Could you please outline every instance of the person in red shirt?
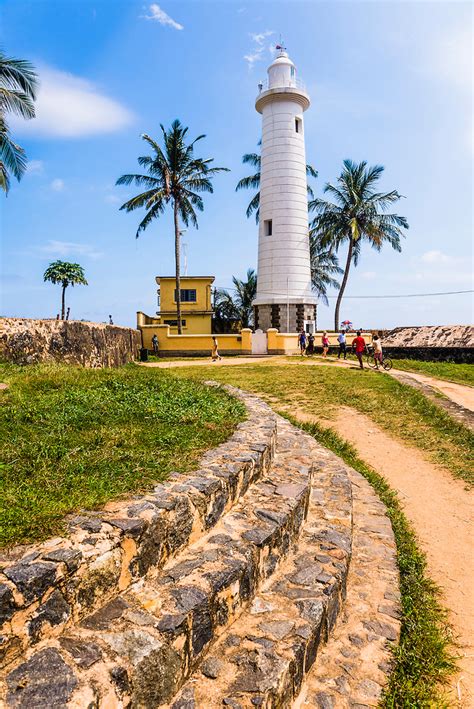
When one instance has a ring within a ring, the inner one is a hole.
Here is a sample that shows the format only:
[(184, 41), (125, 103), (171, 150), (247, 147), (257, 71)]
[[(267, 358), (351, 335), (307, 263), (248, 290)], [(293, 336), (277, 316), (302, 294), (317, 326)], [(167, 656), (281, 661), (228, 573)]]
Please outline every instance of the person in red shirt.
[(366, 348), (366, 344), (364, 339), (361, 335), (361, 331), (357, 331), (357, 337), (353, 339), (352, 346), (353, 350), (355, 350), (355, 353), (359, 362), (360, 368), (364, 370), (363, 361), (363, 355)]

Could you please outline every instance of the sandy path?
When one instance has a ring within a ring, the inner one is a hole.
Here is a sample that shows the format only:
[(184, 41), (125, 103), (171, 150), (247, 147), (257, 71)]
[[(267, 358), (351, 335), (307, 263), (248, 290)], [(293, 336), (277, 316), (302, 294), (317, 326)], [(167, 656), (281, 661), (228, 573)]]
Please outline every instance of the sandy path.
[(140, 366), (155, 368), (171, 368), (197, 366), (211, 366), (215, 367), (228, 366), (235, 366), (247, 364), (253, 364), (253, 365), (265, 363), (274, 360), (283, 359), (279, 354), (275, 356), (251, 357), (224, 357), (220, 360), (213, 362), (210, 358), (202, 359), (194, 359), (174, 361), (163, 361), (140, 363)]
[(348, 408), (340, 410), (331, 424), (341, 436), (353, 444), (362, 458), (376, 469), (399, 492), (406, 514), (413, 524), (421, 544), (427, 555), (430, 576), (443, 588), (444, 601), (450, 612), (450, 619), (459, 640), (462, 657), (460, 661), (461, 673), (457, 679), (463, 700), (461, 706), (466, 707), (474, 706), (474, 586), (472, 581), (474, 565), (474, 521), (472, 494), (465, 490), (462, 482), (452, 478), (449, 472), (425, 459), (421, 452), (392, 438), (365, 416)]
[(474, 388), (467, 385), (463, 385), (456, 383), (438, 379), (422, 374), (401, 370), (396, 370), (401, 372), (408, 377), (432, 387), (440, 392), (459, 405), (474, 412)]

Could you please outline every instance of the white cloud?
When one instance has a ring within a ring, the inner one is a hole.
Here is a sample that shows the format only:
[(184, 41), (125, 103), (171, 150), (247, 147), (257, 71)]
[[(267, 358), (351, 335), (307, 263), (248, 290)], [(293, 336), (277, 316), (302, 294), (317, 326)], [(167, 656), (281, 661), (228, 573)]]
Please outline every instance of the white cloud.
[(72, 138), (115, 132), (130, 124), (134, 116), (129, 110), (113, 99), (101, 93), (97, 87), (90, 81), (72, 74), (43, 66), (39, 68), (40, 84), (36, 106), (36, 118), (28, 121), (18, 119), (14, 120), (16, 132), (20, 134), (31, 134), (51, 137)]
[(104, 255), (89, 244), (84, 244), (72, 242), (67, 242), (55, 240), (49, 240), (45, 245), (39, 248), (40, 252), (49, 256), (66, 257), (76, 255), (96, 259)]
[(254, 64), (264, 58), (266, 39), (274, 34), (274, 31), (267, 30), (259, 33), (249, 33), (254, 45), (251, 51), (242, 58), (247, 62), (249, 69), (252, 69)]
[(64, 182), (61, 178), (56, 178), (51, 182), (50, 186), (53, 191), (57, 191), (58, 192), (63, 190), (64, 188)]
[(367, 280), (371, 280), (375, 279), (376, 275), (376, 272), (374, 271), (366, 271), (361, 273), (361, 277)]
[(44, 170), (44, 166), (43, 161), (39, 160), (30, 160), (29, 162), (28, 160), (26, 172), (29, 174), (43, 174)]
[(153, 2), (148, 9), (150, 14), (139, 16), (144, 19), (156, 21), (160, 24), (165, 26), (169, 26), (177, 30), (182, 30), (185, 28), (173, 19), (157, 4)]
[(116, 204), (120, 202), (121, 201), (119, 197), (117, 195), (113, 194), (109, 194), (105, 196), (105, 202), (112, 204)]
[(421, 255), (421, 260), (425, 263), (450, 263), (455, 260), (452, 256), (449, 256), (441, 251), (425, 251), (425, 253)]

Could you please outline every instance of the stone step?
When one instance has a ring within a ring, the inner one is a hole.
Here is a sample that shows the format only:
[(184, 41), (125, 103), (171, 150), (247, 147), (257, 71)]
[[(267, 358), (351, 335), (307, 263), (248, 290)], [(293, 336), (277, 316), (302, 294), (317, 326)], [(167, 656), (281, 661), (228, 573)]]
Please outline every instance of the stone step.
[(149, 493), (111, 502), (103, 510), (71, 516), (68, 521), (69, 533), (67, 537), (51, 539), (43, 543), (11, 550), (0, 556), (0, 670), (9, 666), (44, 638), (64, 632), (146, 575), (150, 569), (157, 570), (189, 545), (205, 535), (236, 503), (252, 484), (267, 475), (273, 460), (276, 438), (276, 418), (270, 407), (255, 397), (229, 387), (230, 392), (245, 401), (248, 413), (247, 420), (240, 424), (228, 441), (208, 452), (201, 458), (200, 468), (186, 475), (176, 476)]
[(87, 701), (99, 706), (120, 706), (131, 702), (134, 707), (154, 707), (169, 701), (204, 655), (210, 642), (234, 621), (264, 581), (274, 573), (291, 548), (295, 546), (308, 509), (313, 461), (302, 441), (303, 434), (285, 422), (280, 424), (277, 442), (277, 452), (268, 475), (253, 483), (241, 500), (215, 524), (213, 530), (190, 545), (162, 568), (150, 568), (144, 577), (59, 637), (40, 641), (24, 662), (9, 671), (7, 678), (7, 706), (26, 707), (48, 681), (48, 692), (55, 685), (61, 697), (58, 706), (88, 706)]
[(249, 607), (211, 647), (207, 657), (171, 703), (172, 709), (214, 709), (225, 706), (240, 709), (255, 707), (291, 707), (298, 696), (305, 675), (314, 664), (319, 648), (326, 641), (342, 607), (351, 553), (352, 523), (351, 487), (346, 466), (337, 458), (320, 447), (310, 437), (305, 437), (304, 444), (315, 460), (310, 507), (298, 544), (279, 569), (262, 587)]
[(353, 493), (353, 523), (352, 556), (347, 583), (347, 595), (343, 610), (339, 617), (331, 638), (325, 647), (321, 649), (317, 662), (307, 677), (294, 709), (364, 709), (378, 705), (391, 668), (392, 655), (391, 646), (398, 641), (400, 630), (400, 605), (399, 578), (396, 560), (396, 546), (392, 529), (385, 508), (367, 481), (357, 471), (351, 470), (350, 475)]

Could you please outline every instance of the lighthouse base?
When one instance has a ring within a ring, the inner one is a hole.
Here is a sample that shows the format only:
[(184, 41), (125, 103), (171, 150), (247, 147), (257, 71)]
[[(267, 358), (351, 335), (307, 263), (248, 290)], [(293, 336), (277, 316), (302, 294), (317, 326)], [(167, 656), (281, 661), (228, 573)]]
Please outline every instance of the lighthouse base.
[(255, 330), (259, 329), (266, 331), (270, 328), (277, 328), (280, 332), (291, 333), (301, 332), (302, 329), (315, 331), (317, 324), (317, 307), (315, 304), (297, 303), (274, 303), (270, 304), (262, 304), (254, 305), (254, 324)]

